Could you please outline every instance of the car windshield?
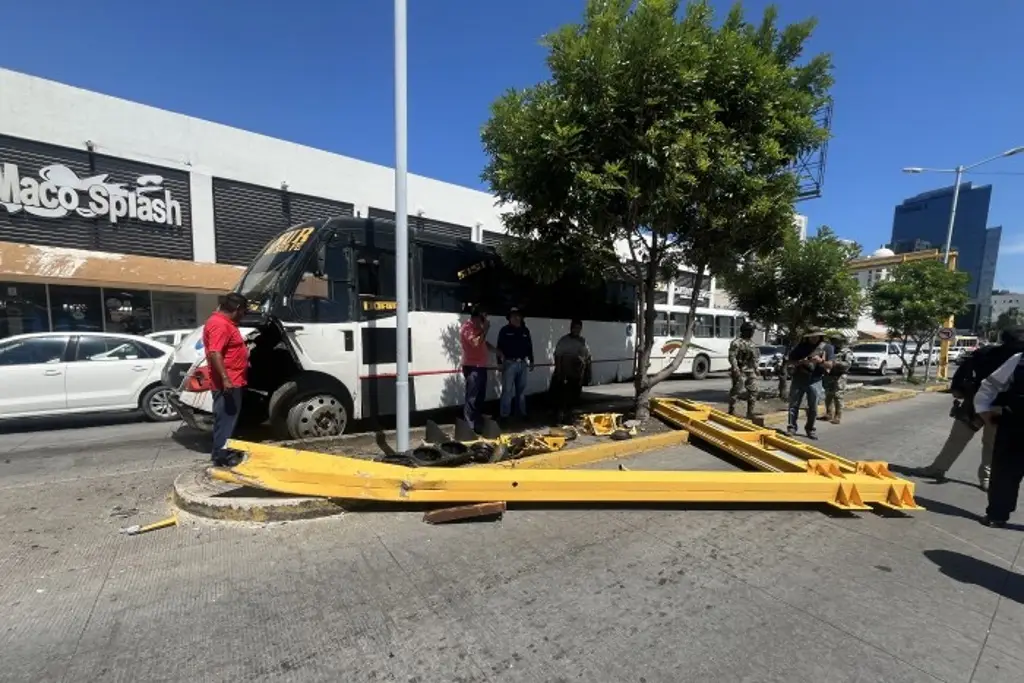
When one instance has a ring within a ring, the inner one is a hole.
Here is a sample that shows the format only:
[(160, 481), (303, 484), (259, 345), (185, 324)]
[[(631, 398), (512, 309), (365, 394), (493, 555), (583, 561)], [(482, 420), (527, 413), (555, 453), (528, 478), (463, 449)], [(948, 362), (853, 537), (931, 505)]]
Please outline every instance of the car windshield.
[(762, 355), (773, 355), (779, 353), (780, 351), (779, 347), (767, 345), (759, 346), (759, 353)]
[(237, 286), (235, 290), (251, 302), (259, 302), (278, 285), (298, 257), (301, 250), (316, 228), (306, 226), (291, 229), (274, 238), (253, 261)]
[(884, 344), (864, 344), (853, 347), (853, 351), (859, 353), (885, 353), (888, 351), (888, 347)]

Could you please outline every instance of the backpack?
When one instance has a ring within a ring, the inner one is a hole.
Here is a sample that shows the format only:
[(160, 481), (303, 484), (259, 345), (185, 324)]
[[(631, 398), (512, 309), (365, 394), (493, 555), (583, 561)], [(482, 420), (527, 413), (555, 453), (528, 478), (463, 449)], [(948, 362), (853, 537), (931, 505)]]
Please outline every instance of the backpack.
[(985, 379), (994, 372), (1011, 357), (1020, 350), (1017, 345), (1000, 344), (979, 349), (974, 352), (959, 365), (951, 380), (950, 389), (954, 395), (968, 399), (972, 398)]

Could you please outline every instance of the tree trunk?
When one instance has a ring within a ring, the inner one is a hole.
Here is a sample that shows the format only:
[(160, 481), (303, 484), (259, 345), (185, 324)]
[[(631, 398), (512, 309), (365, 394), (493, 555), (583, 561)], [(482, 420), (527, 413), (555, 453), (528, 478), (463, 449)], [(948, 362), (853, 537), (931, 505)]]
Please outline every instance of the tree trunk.
[(638, 364), (639, 370), (634, 378), (634, 411), (636, 419), (645, 422), (649, 419), (650, 413), (649, 401), (651, 390), (654, 384), (649, 375), (649, 369), (654, 339), (654, 324), (656, 316), (655, 300), (656, 277), (658, 269), (652, 252), (647, 265), (647, 270), (641, 288), (641, 313), (637, 330)]
[[(649, 402), (653, 387), (675, 374), (683, 361), (691, 341), (696, 319), (695, 313), (703, 280), (704, 266), (699, 266), (695, 276), (688, 309), (688, 324), (681, 347), (677, 352), (670, 364), (652, 376), (645, 376), (645, 385), (637, 388), (635, 402), (637, 419), (645, 420), (649, 418)], [(653, 344), (653, 327), (656, 314), (653, 297), (656, 276), (659, 269), (652, 263), (645, 279), (645, 288), (649, 288), (650, 297), (647, 303), (645, 324), (649, 325), (645, 346), (642, 352), (649, 361)]]

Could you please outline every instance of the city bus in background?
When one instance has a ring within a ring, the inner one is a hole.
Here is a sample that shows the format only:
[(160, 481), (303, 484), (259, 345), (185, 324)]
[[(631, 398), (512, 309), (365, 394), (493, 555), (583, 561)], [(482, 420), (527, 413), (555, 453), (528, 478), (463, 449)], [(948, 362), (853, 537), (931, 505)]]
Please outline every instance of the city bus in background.
[[(278, 437), (297, 439), (342, 434), (354, 421), (395, 414), (396, 360), (395, 223), (378, 219), (345, 217), (316, 221), (293, 227), (273, 239), (248, 267), (235, 290), (249, 301), (249, 312), (240, 326), (251, 345), (249, 384), (242, 405), (246, 423), (268, 422)], [(590, 286), (575, 272), (550, 285), (539, 285), (507, 269), (492, 247), (423, 230), (410, 230), (409, 397), (414, 413), (460, 405), (464, 399), (459, 330), (472, 305), (482, 305), (492, 316), (488, 338), (493, 344), (511, 306), (522, 307), (533, 341), (537, 367), (528, 377), (527, 395), (548, 390), (554, 345), (569, 329), (570, 319), (579, 318), (593, 358), (592, 384), (602, 384), (625, 380), (633, 374), (634, 350), (635, 288), (609, 278)], [(199, 328), (180, 344), (165, 368), (164, 381), (175, 390), (173, 402), (184, 421), (195, 428), (209, 429), (213, 419), (211, 385)], [(497, 398), (500, 386), (495, 368), (488, 383), (488, 399)]]
[[(739, 327), (745, 320), (744, 313), (724, 307), (715, 307), (719, 303), (714, 280), (709, 274), (702, 279), (705, 285), (698, 294), (694, 332), (685, 357), (675, 374), (688, 374), (699, 380), (706, 378), (709, 373), (729, 370), (728, 350), (732, 341), (739, 333)], [(689, 304), (695, 277), (693, 272), (680, 267), (680, 272), (672, 282), (658, 283), (655, 294), (655, 310), (654, 343), (648, 372), (653, 375), (671, 364), (682, 344), (689, 320)]]
[(956, 336), (950, 345), (948, 358), (950, 362), (958, 363), (976, 350), (979, 345), (979, 340), (978, 336), (967, 335), (963, 336)]

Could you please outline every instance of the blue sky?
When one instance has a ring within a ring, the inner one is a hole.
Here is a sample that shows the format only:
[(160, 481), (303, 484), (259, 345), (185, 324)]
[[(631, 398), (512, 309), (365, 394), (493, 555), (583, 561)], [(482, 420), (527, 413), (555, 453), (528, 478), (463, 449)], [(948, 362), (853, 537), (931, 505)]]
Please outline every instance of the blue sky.
[[(393, 162), (392, 7), (391, 0), (248, 0), (177, 0), (168, 4), (106, 0), (100, 4), (51, 0), (43, 13), (31, 3), (7, 3), (3, 11), (5, 30), (0, 66), (388, 165)], [(824, 224), (872, 249), (889, 240), (894, 205), (908, 196), (952, 182), (940, 176), (908, 176), (899, 172), (904, 165), (947, 166), (975, 161), (1024, 143), (1022, 80), (1024, 1), (988, 0), (973, 7), (959, 0), (863, 0), (857, 3), (814, 0), (780, 0), (782, 19), (792, 22), (815, 14), (821, 23), (809, 49), (832, 52), (835, 63), (835, 115), (823, 197), (800, 205), (813, 227)], [(476, 188), (484, 161), (478, 136), (492, 100), (508, 87), (532, 85), (546, 76), (539, 39), (547, 31), (580, 17), (584, 0), (409, 0), (410, 166), (413, 172)], [(996, 286), (1024, 291), (1024, 155), (992, 163), (970, 179), (994, 185), (990, 225), (1005, 226)], [(759, 14), (766, 3), (760, 0), (745, 3), (751, 15)], [(729, 2), (715, 2), (724, 12)]]

